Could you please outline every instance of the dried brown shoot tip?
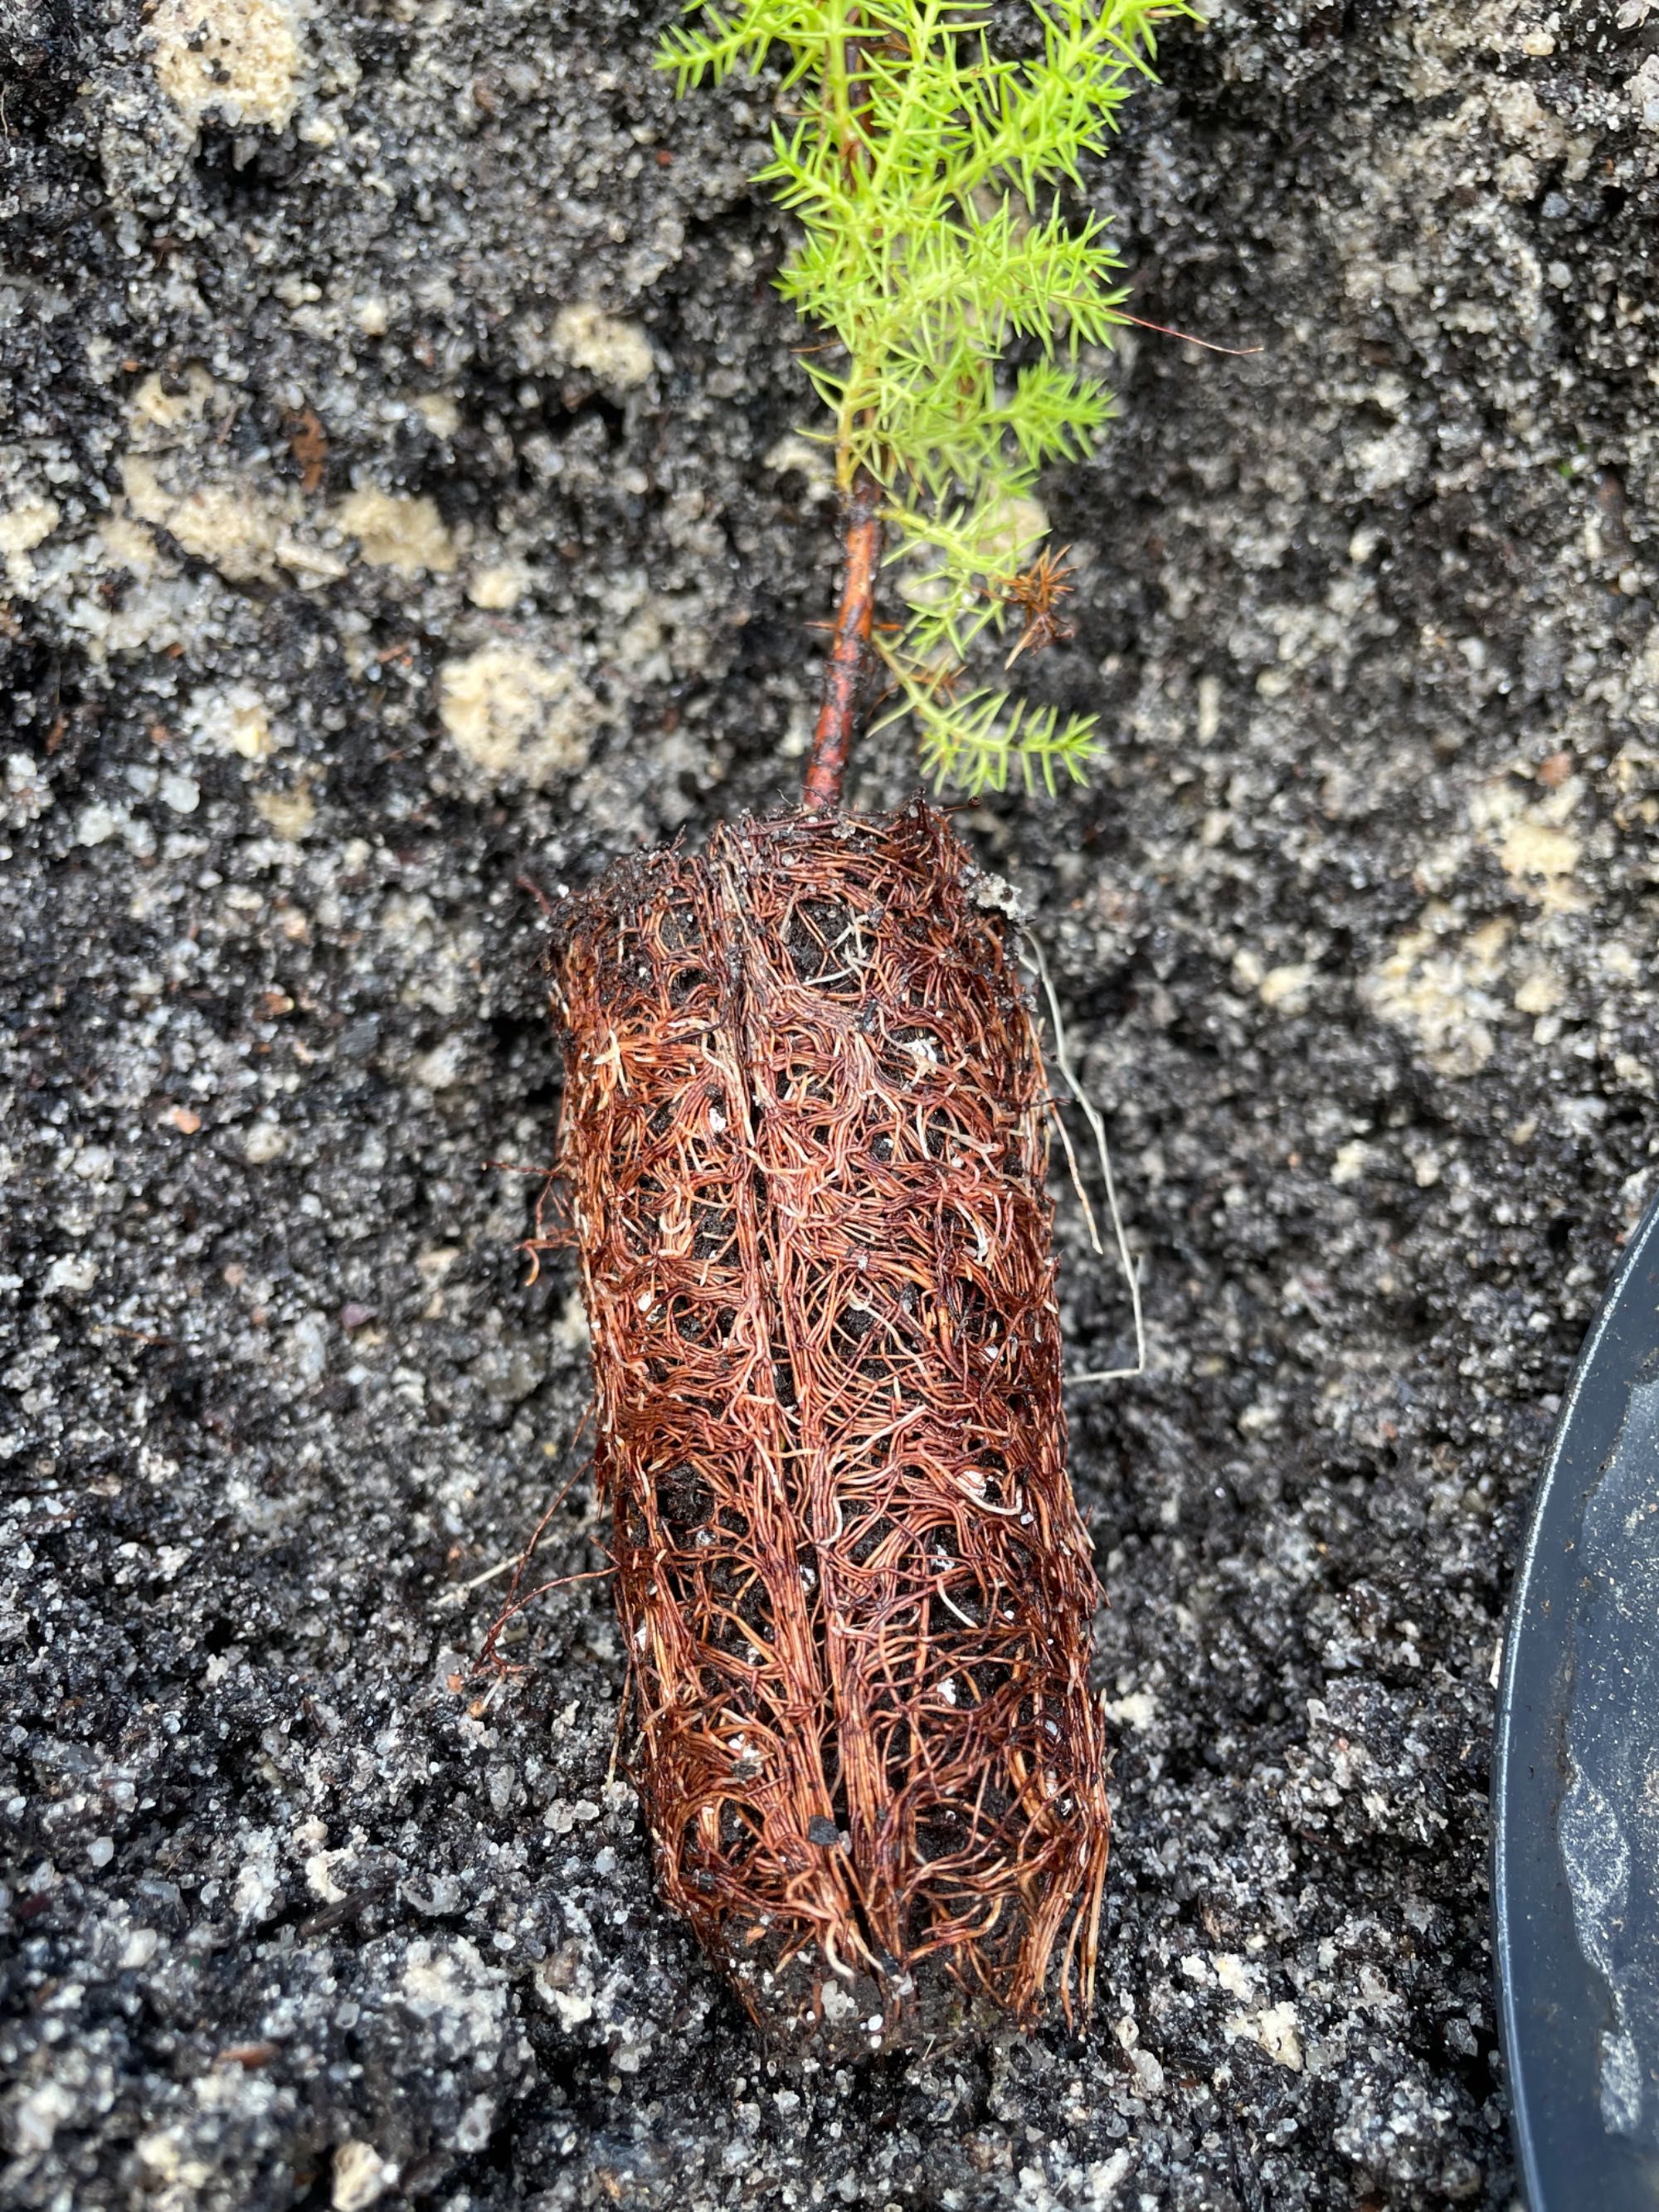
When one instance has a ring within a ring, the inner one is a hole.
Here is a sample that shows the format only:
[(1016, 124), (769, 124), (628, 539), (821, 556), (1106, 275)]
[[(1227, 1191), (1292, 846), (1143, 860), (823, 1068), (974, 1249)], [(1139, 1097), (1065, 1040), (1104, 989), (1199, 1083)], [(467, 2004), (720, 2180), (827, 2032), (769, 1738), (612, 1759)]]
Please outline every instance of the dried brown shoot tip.
[(1009, 667), (1026, 650), (1042, 651), (1075, 635), (1073, 627), (1056, 612), (1060, 600), (1073, 593), (1073, 573), (1066, 557), (1071, 549), (1067, 546), (1056, 554), (1045, 548), (1036, 561), (1001, 586), (1001, 598), (1022, 611), (1022, 633), (1004, 664)]
[(561, 1158), (580, 1258), (596, 1373), (598, 1474), (614, 1510), (617, 1600), (637, 1684), (638, 1773), (665, 1889), (771, 2039), (848, 2052), (948, 2036), (992, 2008), (1030, 2023), (1057, 1980), (1068, 2021), (1090, 2004), (1109, 1832), (1101, 1714), (1086, 1682), (1096, 1579), (1066, 1474), (1040, 1054), (996, 921), (968, 897), (965, 852), (940, 817), (920, 804), (897, 817), (803, 817), (719, 829), (705, 857), (669, 852), (618, 866), (568, 910), (560, 977), (570, 1037)]

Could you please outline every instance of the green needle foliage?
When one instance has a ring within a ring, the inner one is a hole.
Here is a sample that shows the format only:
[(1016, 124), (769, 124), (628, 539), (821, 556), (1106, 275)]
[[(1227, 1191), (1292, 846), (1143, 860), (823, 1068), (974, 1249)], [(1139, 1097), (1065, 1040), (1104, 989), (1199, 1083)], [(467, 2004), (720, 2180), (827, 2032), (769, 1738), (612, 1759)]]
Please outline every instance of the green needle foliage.
[(1105, 143), (1121, 102), (1152, 74), (1156, 22), (1192, 11), (1180, 0), (1034, 0), (1042, 52), (1018, 61), (992, 52), (984, 7), (965, 0), (693, 0), (692, 21), (668, 33), (659, 57), (683, 90), (781, 58), (782, 89), (772, 160), (761, 173), (805, 233), (780, 276), (781, 290), (833, 343), (805, 356), (808, 376), (832, 414), (838, 483), (848, 493), (863, 471), (876, 481), (908, 618), (875, 634), (897, 704), (884, 719), (915, 715), (928, 771), (972, 793), (1005, 788), (1013, 770), (1054, 790), (1058, 771), (1080, 781), (1096, 749), (1095, 719), (1030, 707), (1000, 688), (961, 689), (964, 663), (976, 641), (1024, 607), (1031, 643), (1032, 560), (1040, 536), (1029, 501), (1043, 465), (1089, 454), (1112, 411), (1109, 396), (1079, 363), (1079, 349), (1106, 340), (1125, 296), (1100, 222), (1066, 222), (1058, 192)]

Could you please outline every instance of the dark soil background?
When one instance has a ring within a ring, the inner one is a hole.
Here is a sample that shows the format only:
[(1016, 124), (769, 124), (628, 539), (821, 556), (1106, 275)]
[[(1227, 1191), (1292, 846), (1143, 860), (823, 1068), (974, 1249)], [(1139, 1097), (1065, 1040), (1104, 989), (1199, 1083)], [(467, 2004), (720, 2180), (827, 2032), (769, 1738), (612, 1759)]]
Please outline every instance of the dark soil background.
[[(585, 1335), (567, 1264), (523, 1284), (532, 1182), (487, 1164), (546, 1158), (560, 1085), (538, 979), (543, 926), (514, 878), (575, 884), (613, 855), (787, 795), (804, 747), (834, 539), (788, 319), (769, 289), (786, 233), (750, 189), (770, 95), (741, 85), (677, 109), (649, 61), (664, 9), (583, 0), (0, 0), (0, 654), (6, 673), (3, 1070), (4, 1697), (6, 2202), (37, 2208), (505, 2207), (1236, 2208), (1502, 2206), (1512, 2190), (1490, 1985), (1486, 1795), (1492, 1675), (1509, 1567), (1573, 1351), (1655, 1173), (1659, 665), (1652, 516), (1659, 471), (1659, 11), (1651, 0), (1217, 0), (1207, 31), (1182, 25), (1090, 198), (1117, 217), (1141, 313), (1260, 353), (1231, 360), (1138, 332), (1117, 360), (1121, 424), (1044, 496), (1083, 566), (1079, 635), (1035, 672), (1052, 697), (1103, 708), (1110, 759), (1088, 793), (974, 809), (963, 831), (1030, 907), (1116, 1150), (1153, 1333), (1144, 1379), (1075, 1392), (1073, 1467), (1113, 1600), (1097, 1633), (1115, 1732), (1117, 1831), (1097, 2022), (919, 2062), (774, 2074), (714, 1975), (656, 1902), (632, 1795), (611, 1769), (623, 1663), (603, 1582), (554, 1593), (522, 1619), (508, 1689), (468, 1676), (515, 1553), (580, 1455)], [(1078, 1365), (1122, 1356), (1126, 1311), (1064, 1204), (1065, 1306)], [(580, 1479), (544, 1541), (549, 1573), (599, 1565), (592, 1489)], [(913, 772), (897, 746), (866, 753), (857, 796), (896, 801)]]

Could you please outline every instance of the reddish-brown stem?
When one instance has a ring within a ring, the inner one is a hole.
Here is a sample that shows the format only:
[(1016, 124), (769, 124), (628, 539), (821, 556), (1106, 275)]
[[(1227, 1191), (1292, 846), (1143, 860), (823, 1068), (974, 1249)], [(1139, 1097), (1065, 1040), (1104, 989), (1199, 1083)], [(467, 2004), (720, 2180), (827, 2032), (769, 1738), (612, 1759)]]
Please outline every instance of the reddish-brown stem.
[(883, 531), (879, 514), (880, 488), (867, 471), (858, 471), (847, 509), (842, 592), (824, 678), (823, 696), (803, 788), (802, 810), (808, 814), (823, 813), (839, 806), (847, 758), (856, 728), (860, 690), (873, 623), (875, 580), (881, 554)]

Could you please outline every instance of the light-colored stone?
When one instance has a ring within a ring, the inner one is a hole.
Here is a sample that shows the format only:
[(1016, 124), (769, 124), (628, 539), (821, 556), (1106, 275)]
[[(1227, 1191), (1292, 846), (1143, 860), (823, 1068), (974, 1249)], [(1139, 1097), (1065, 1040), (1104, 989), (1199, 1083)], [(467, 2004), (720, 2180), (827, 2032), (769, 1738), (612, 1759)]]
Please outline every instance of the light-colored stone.
[(398, 2169), (371, 2144), (357, 2139), (341, 2143), (334, 2151), (331, 2201), (334, 2212), (368, 2212), (368, 2209), (380, 2201), (397, 2180)]
[(586, 763), (593, 733), (611, 716), (568, 662), (546, 662), (516, 645), (496, 644), (443, 664), (439, 678), (439, 710), (442, 724), (461, 753), (489, 777), (520, 781), (538, 787)]
[(1310, 963), (1301, 963), (1278, 966), (1266, 972), (1258, 987), (1260, 998), (1267, 1007), (1289, 1015), (1304, 1012), (1309, 1002), (1316, 971)]
[(505, 611), (517, 605), (531, 587), (530, 572), (520, 563), (508, 562), (485, 566), (476, 571), (467, 585), (466, 594), (472, 605), (486, 611)]
[(266, 706), (261, 696), (248, 685), (235, 685), (222, 692), (198, 691), (191, 701), (188, 720), (214, 747), (251, 762), (266, 758), (274, 749), (275, 741)]
[(299, 842), (307, 835), (314, 822), (317, 808), (307, 784), (302, 781), (285, 791), (269, 791), (255, 795), (254, 808), (277, 837), (289, 842)]
[(446, 392), (433, 392), (416, 394), (411, 404), (434, 434), (447, 438), (453, 435), (460, 427), (461, 416), (459, 406), (453, 396)]
[(1508, 775), (1490, 780), (1474, 794), (1470, 816), (1477, 835), (1497, 855), (1510, 882), (1547, 912), (1572, 912), (1583, 905), (1583, 896), (1573, 880), (1583, 851), (1580, 837), (1569, 825), (1584, 791), (1582, 779), (1572, 775), (1539, 798), (1531, 797), (1527, 787)]
[(155, 459), (131, 453), (119, 461), (121, 484), (132, 515), (167, 532), (186, 554), (208, 562), (229, 580), (238, 582), (271, 578), (276, 567), (278, 546), (291, 520), (283, 503), (266, 498), (253, 484), (223, 482), (171, 483)]
[(389, 567), (406, 574), (450, 572), (457, 565), (455, 546), (434, 501), (429, 497), (397, 495), (373, 486), (357, 489), (334, 510), (334, 519), (343, 533), (357, 541), (362, 559), (369, 565)]
[(149, 20), (152, 69), (162, 89), (189, 123), (197, 125), (211, 113), (242, 126), (265, 125), (279, 131), (290, 121), (299, 100), (305, 64), (297, 9), (288, 0), (161, 0)]
[(1279, 2064), (1292, 2073), (1303, 2070), (1304, 2058), (1294, 2004), (1287, 2002), (1233, 2015), (1223, 2024), (1223, 2031), (1231, 2039), (1242, 2037), (1255, 2043)]
[(22, 589), (28, 577), (30, 568), (26, 556), (55, 531), (61, 517), (58, 502), (48, 497), (26, 499), (0, 513), (0, 556), (3, 556), (9, 580), (15, 589)]
[(791, 430), (777, 440), (764, 456), (765, 467), (779, 474), (796, 471), (806, 479), (808, 500), (819, 501), (835, 497), (836, 485), (831, 446)]
[(629, 391), (645, 384), (653, 371), (654, 359), (647, 336), (639, 325), (611, 315), (592, 303), (576, 303), (562, 309), (554, 323), (553, 336), (556, 345), (574, 367), (586, 370), (614, 390)]
[(253, 1123), (246, 1134), (243, 1144), (244, 1156), (252, 1164), (265, 1164), (277, 1158), (286, 1148), (286, 1139), (281, 1129), (271, 1121), (261, 1120)]
[(1459, 933), (1452, 911), (1437, 902), (1425, 909), (1418, 927), (1401, 936), (1391, 956), (1361, 981), (1361, 993), (1378, 1015), (1412, 1032), (1431, 1066), (1449, 1078), (1468, 1077), (1486, 1065), (1495, 1049), (1494, 1025), (1504, 1011), (1495, 988), (1503, 977), (1504, 950), (1512, 930), (1507, 918), (1495, 918), (1465, 935)]

